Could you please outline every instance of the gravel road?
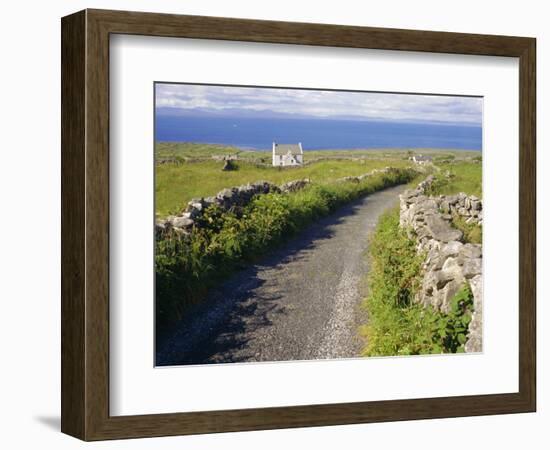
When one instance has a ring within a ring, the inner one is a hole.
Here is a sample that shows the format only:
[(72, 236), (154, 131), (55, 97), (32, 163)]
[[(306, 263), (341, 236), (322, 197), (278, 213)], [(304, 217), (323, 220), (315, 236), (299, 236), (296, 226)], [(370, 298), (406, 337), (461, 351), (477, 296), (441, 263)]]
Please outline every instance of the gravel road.
[(348, 358), (359, 356), (362, 344), (356, 328), (365, 320), (364, 313), (359, 306), (365, 292), (364, 278), (369, 268), (364, 254), (368, 246), (367, 236), (374, 228), (381, 213), (397, 203), (399, 194), (405, 190), (405, 186), (397, 186), (371, 195), (339, 209), (336, 213), (317, 222), (258, 263), (237, 273), (217, 289), (211, 292), (206, 302), (186, 321), (179, 324), (173, 336), (158, 342), (157, 365), (168, 365)]

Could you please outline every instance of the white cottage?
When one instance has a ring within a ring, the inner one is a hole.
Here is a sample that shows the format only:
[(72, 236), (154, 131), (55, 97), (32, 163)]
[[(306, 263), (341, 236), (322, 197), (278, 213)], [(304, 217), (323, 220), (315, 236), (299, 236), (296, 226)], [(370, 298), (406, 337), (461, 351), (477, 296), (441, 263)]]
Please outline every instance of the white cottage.
[(301, 143), (295, 144), (280, 144), (273, 142), (272, 153), (272, 162), (273, 166), (298, 166), (303, 164), (303, 151)]

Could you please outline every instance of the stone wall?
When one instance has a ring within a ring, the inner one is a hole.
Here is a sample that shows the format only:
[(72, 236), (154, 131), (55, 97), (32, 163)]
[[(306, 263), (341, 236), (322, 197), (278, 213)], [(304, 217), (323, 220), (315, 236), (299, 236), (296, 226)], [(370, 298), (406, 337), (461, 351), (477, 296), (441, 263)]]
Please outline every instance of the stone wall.
[(482, 345), (482, 246), (478, 244), (461, 243), (463, 233), (451, 225), (452, 213), (466, 218), (466, 222), (482, 224), (482, 201), (476, 197), (462, 193), (452, 196), (429, 197), (426, 192), (433, 182), (434, 177), (430, 176), (413, 190), (408, 190), (400, 196), (400, 225), (409, 230), (418, 242), (418, 251), (427, 255), (423, 267), (423, 278), (421, 287), (415, 299), (424, 306), (428, 306), (448, 314), (451, 300), (465, 282), (469, 284), (474, 295), (474, 311), (469, 327), (468, 339), (465, 345), (466, 352), (481, 352)]
[(443, 214), (455, 214), (464, 218), (467, 223), (475, 223), (482, 226), (483, 215), (482, 206), (482, 202), (477, 196), (468, 196), (464, 193), (458, 193), (460, 194), (449, 196), (441, 196), (434, 198)]
[(336, 182), (346, 182), (359, 183), (367, 178), (379, 173), (389, 173), (399, 171), (399, 169), (392, 167), (386, 167), (381, 169), (375, 169), (370, 172), (361, 175), (355, 176), (348, 176), (341, 178), (337, 179)]
[[(188, 204), (184, 211), (175, 216), (169, 216), (155, 224), (155, 232), (157, 237), (162, 236), (171, 231), (181, 235), (189, 234), (197, 224), (196, 219), (201, 216), (204, 210), (210, 206), (215, 204), (226, 211), (233, 210), (237, 210), (247, 205), (255, 196), (274, 192), (277, 193), (288, 193), (295, 192), (304, 188), (312, 182), (309, 178), (305, 178), (287, 182), (279, 186), (266, 181), (259, 181), (255, 183), (224, 189), (213, 196), (204, 198), (192, 199)], [(378, 173), (388, 173), (399, 169), (388, 167), (373, 170), (370, 172), (354, 177), (345, 177), (335, 181), (359, 182), (369, 177)]]
[(253, 183), (236, 187), (223, 189), (214, 196), (196, 199), (192, 199), (181, 213), (175, 216), (169, 216), (163, 220), (156, 223), (155, 230), (157, 236), (161, 236), (169, 231), (175, 232), (179, 234), (189, 234), (196, 224), (195, 220), (202, 215), (204, 210), (213, 205), (217, 205), (225, 211), (233, 210), (246, 206), (255, 196), (274, 192), (277, 193), (283, 193), (294, 192), (304, 188), (310, 183), (310, 179), (307, 178), (288, 182), (280, 186), (274, 184), (266, 181), (260, 181)]

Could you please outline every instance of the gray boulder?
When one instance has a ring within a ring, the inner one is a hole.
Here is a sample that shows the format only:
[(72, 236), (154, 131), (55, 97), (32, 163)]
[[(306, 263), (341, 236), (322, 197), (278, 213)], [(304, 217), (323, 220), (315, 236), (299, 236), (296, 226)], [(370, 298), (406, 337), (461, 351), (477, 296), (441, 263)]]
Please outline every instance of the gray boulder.
[(172, 225), (177, 228), (189, 228), (193, 226), (194, 222), (194, 220), (188, 217), (184, 217), (180, 216), (175, 218), (172, 221)]
[(426, 228), (432, 238), (439, 241), (444, 242), (458, 241), (462, 239), (463, 233), (459, 230), (453, 228), (444, 220), (440, 216), (436, 215), (426, 216)]

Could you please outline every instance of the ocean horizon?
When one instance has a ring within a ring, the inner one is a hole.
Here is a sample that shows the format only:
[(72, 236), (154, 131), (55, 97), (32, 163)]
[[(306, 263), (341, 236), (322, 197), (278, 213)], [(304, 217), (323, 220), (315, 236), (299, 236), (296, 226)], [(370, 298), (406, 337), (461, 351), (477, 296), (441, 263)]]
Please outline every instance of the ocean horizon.
[(234, 146), (245, 149), (256, 150), (270, 150), (272, 142), (287, 143), (302, 143), (304, 150), (341, 149), (414, 148), (429, 148), (482, 151), (482, 128), (477, 126), (450, 124), (415, 123), (390, 121), (371, 121), (328, 119), (305, 119), (210, 117), (200, 117), (165, 115), (157, 114), (155, 121), (155, 142), (188, 142)]

